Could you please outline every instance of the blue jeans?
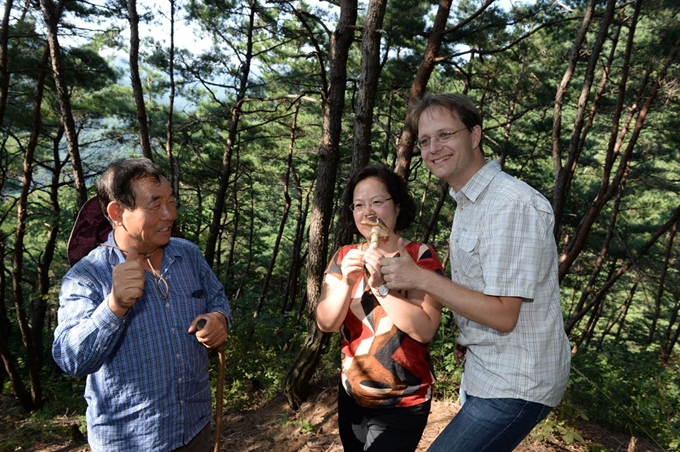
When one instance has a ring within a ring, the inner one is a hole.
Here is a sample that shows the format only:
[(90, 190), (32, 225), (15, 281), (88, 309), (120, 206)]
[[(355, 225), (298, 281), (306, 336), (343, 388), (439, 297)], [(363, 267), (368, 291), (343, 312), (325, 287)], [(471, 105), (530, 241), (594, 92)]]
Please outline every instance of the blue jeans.
[(534, 426), (543, 420), (550, 411), (551, 407), (537, 403), (516, 399), (505, 398), (493, 399), (485, 399), (468, 395), (466, 401), (461, 409), (430, 446), (427, 452), (510, 452), (530, 433)]

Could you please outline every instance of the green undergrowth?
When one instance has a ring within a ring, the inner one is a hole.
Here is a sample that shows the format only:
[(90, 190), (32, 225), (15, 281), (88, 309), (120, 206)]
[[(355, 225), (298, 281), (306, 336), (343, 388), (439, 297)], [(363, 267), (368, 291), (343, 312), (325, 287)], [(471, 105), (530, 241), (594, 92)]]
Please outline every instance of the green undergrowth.
[(0, 399), (0, 452), (10, 452), (29, 449), (29, 446), (37, 444), (61, 444), (67, 442), (73, 444), (85, 444), (84, 434), (86, 430), (85, 415), (86, 404), (83, 396), (84, 392), (84, 379), (71, 377), (64, 374), (52, 367), (45, 370), (51, 374), (43, 378), (43, 392), (45, 403), (41, 409), (26, 413), (13, 396), (12, 388), (10, 382), (5, 382)]
[(568, 404), (579, 408), (579, 412), (590, 421), (613, 431), (627, 432), (632, 435), (649, 439), (663, 449), (671, 451), (680, 450), (680, 365), (676, 362), (665, 364), (659, 362), (657, 352), (638, 349), (634, 346), (610, 345), (597, 350), (587, 350), (576, 354), (572, 361), (572, 371), (569, 385), (564, 404)]

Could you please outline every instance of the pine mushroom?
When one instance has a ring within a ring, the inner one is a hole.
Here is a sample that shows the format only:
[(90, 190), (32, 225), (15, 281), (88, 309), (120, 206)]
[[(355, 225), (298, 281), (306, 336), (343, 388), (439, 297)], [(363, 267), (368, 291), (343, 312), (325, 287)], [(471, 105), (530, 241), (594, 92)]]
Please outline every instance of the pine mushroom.
[(361, 224), (367, 226), (371, 227), (371, 234), (370, 247), (375, 250), (378, 247), (379, 237), (389, 237), (389, 229), (382, 219), (376, 216), (371, 215), (361, 220)]

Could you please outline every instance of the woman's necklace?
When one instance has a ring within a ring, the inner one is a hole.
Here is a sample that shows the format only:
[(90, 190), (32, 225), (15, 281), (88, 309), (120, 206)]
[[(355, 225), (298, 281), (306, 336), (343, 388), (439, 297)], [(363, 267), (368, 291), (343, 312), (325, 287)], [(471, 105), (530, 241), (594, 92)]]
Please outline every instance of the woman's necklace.
[[(155, 250), (150, 253), (147, 253), (143, 255), (147, 262), (149, 266), (154, 277), (156, 287), (159, 297), (163, 300), (167, 300), (169, 293), (169, 285), (166, 279), (162, 276), (160, 272), (156, 270), (151, 261), (151, 257)], [(116, 249), (120, 251), (127, 256), (127, 251), (115, 245), (101, 243), (100, 245), (111, 248)]]

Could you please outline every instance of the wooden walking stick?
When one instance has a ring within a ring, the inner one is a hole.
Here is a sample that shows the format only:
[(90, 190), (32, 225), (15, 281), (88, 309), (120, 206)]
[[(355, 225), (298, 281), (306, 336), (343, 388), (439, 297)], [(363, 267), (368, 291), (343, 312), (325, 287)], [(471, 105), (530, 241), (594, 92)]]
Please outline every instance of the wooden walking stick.
[[(216, 387), (216, 400), (215, 423), (214, 452), (219, 452), (221, 445), (221, 436), (223, 412), (223, 398), (224, 380), (225, 358), (225, 350), (224, 343), (217, 347), (218, 363), (218, 369)], [(206, 319), (201, 319), (197, 324), (197, 330), (200, 330), (206, 325)]]
[(214, 452), (220, 452), (221, 435), (223, 414), (223, 399), (224, 379), (225, 357), (225, 348), (223, 343), (217, 348), (218, 360), (218, 373), (216, 393), (215, 435), (214, 444)]

